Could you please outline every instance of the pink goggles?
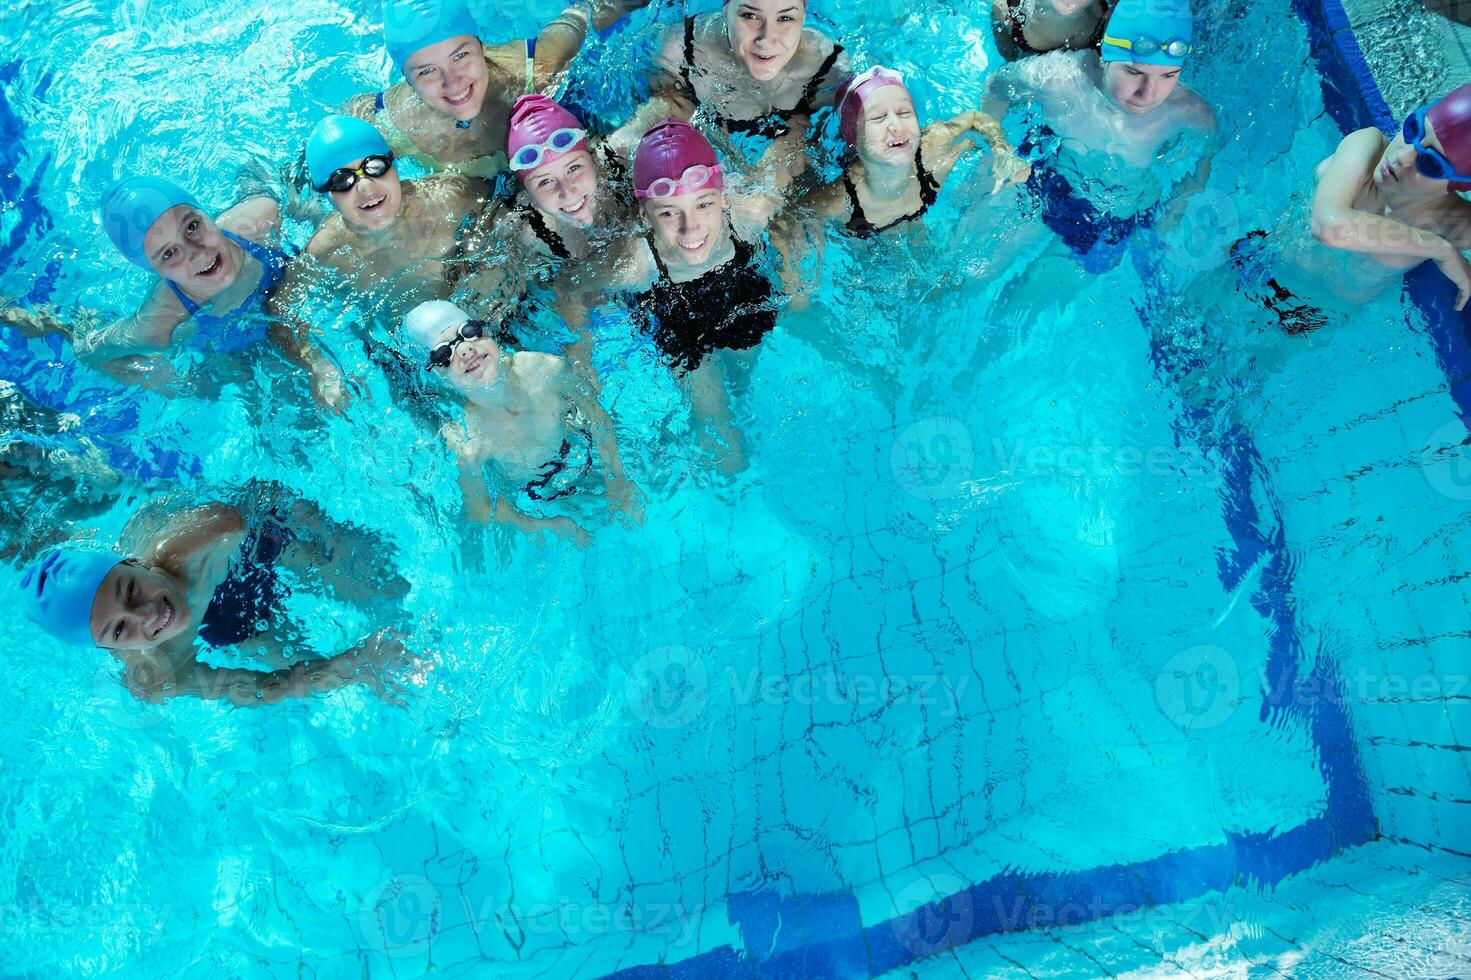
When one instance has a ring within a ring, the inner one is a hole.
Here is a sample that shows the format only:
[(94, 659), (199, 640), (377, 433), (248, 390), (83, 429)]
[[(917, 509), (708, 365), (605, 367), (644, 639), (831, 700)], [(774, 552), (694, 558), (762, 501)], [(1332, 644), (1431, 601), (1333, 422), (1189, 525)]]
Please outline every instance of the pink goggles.
[(642, 199), (665, 199), (709, 189), (723, 190), (723, 180), (719, 164), (711, 166), (700, 164), (686, 169), (678, 178), (662, 177), (651, 182), (647, 189), (635, 189), (635, 197)]

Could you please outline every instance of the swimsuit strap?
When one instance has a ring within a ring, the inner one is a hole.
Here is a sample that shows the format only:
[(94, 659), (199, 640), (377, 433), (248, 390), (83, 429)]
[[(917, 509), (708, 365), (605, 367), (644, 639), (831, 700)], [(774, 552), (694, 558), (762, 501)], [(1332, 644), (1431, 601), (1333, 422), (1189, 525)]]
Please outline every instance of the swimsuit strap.
[(652, 231), (647, 236), (648, 244), (653, 256), (659, 274), (662, 281), (667, 282), (671, 285), (674, 285), (673, 281), (668, 269), (659, 253)]
[[(264, 246), (224, 229), (220, 229), (223, 236), (256, 259), (262, 266), (261, 280), (252, 294), (240, 306), (245, 306), (258, 295), (269, 291), (279, 282), (287, 257), (284, 253)], [(196, 316), (203, 308), (184, 292), (173, 280), (164, 280), (191, 318)]]
[(525, 85), (523, 94), (530, 94), (535, 91), (534, 76), (534, 58), (536, 43), (536, 38), (527, 38), (525, 42), (525, 54), (526, 70)]
[(812, 109), (811, 104), (823, 82), (836, 64), (844, 49), (840, 44), (835, 44), (833, 50), (809, 80), (799, 101), (787, 114), (794, 115), (811, 115)]
[(375, 115), (383, 111), (385, 107), (385, 92), (381, 90), (375, 94), (374, 111)]
[(868, 237), (875, 232), (874, 226), (868, 220), (858, 196), (856, 187), (846, 169), (841, 177), (851, 205), (851, 214), (846, 226), (848, 231), (858, 237)]
[(519, 210), (522, 216), (538, 239), (547, 247), (554, 257), (563, 260), (570, 260), (572, 256), (564, 241), (559, 234), (548, 226), (542, 214), (534, 207), (522, 206)]
[(595, 157), (606, 172), (610, 181), (623, 182), (627, 177), (627, 172), (624, 163), (611, 149), (606, 142), (599, 142), (595, 150)]
[(684, 22), (684, 31), (683, 48), (684, 60), (680, 67), (680, 75), (693, 98), (694, 90), (691, 75), (694, 65), (695, 16), (688, 16)]
[(1026, 13), (1022, 5), (1025, 0), (1008, 0), (1008, 18), (1011, 28), (1011, 39), (1022, 54), (1037, 55), (1043, 53), (1031, 45), (1025, 36)]
[(201, 309), (200, 305), (195, 302), (182, 291), (174, 281), (166, 279), (169, 288), (184, 307), (189, 317), (193, 317)]
[(940, 186), (934, 175), (925, 168), (922, 157), (922, 140), (916, 151), (916, 162), (917, 174), (920, 181), (921, 198), (923, 203), (923, 209), (914, 216), (921, 214), (935, 203)]

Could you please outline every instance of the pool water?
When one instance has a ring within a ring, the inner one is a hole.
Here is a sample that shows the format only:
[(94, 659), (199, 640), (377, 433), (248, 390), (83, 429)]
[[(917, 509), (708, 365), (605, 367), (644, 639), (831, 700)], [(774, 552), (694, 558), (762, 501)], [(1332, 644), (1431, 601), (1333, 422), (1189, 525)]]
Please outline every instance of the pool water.
[[(753, 465), (735, 480), (714, 477), (674, 383), (617, 316), (602, 321), (595, 357), (630, 474), (648, 496), (644, 527), (607, 522), (587, 550), (498, 531), (462, 549), (455, 470), (434, 432), (392, 406), (388, 385), (361, 358), (339, 298), (322, 297), (313, 319), (371, 392), (346, 418), (321, 419), (269, 364), (225, 389), (216, 408), (119, 390), (57, 350), (3, 333), (5, 378), (127, 455), (158, 461), (150, 496), (188, 500), (274, 479), (393, 543), (380, 560), (409, 579), (420, 670), (401, 709), (356, 690), (258, 712), (180, 700), (163, 709), (132, 703), (104, 656), (60, 649), (0, 607), (11, 680), (0, 697), (3, 972), (19, 976), (868, 976), (1279, 975), (1449, 975), (1467, 970), (1465, 765), (1453, 671), (1465, 671), (1455, 548), (1466, 510), (1455, 393), (1427, 314), (1392, 292), (1299, 339), (1238, 291), (1223, 251), (1247, 230), (1271, 226), (1338, 139), (1302, 24), (1284, 1), (1204, 12), (1202, 57), (1186, 79), (1214, 105), (1226, 137), (1207, 188), (1165, 244), (1138, 241), (1114, 270), (1085, 273), (1010, 191), (992, 198), (985, 159), (961, 165), (914, 240), (829, 245), (818, 300), (768, 337), (735, 405)], [(18, 59), (0, 68), (8, 166), (0, 181), (5, 296), (124, 310), (144, 287), (100, 237), (93, 216), (100, 190), (123, 172), (166, 172), (218, 205), (251, 186), (281, 186), (318, 117), (388, 77), (375, 2), (220, 7), (191, 1), (170, 5), (81, 3), (0, 13)], [(987, 19), (963, 4), (824, 6), (819, 12), (855, 56), (908, 71), (927, 120), (978, 105), (994, 55)], [(614, 116), (633, 103), (625, 79), (666, 5), (589, 51), (578, 98)], [(112, 541), (141, 496), (130, 492), (89, 525)], [(1398, 697), (1386, 677), (1434, 679), (1439, 699)], [(292, 200), (290, 232), (304, 242), (319, 203)], [(60, 519), (39, 499), (6, 522), (46, 527)], [(558, 6), (528, 2), (510, 16), (523, 32)], [(350, 625), (309, 605), (323, 644)], [(1379, 927), (1402, 941), (1358, 948)]]

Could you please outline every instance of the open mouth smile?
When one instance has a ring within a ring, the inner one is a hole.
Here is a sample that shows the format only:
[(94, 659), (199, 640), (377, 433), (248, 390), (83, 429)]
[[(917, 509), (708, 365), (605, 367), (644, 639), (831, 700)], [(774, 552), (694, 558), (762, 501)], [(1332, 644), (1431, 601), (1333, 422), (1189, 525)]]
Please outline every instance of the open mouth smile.
[(216, 253), (212, 261), (205, 268), (195, 271), (197, 276), (207, 277), (215, 274), (220, 271), (222, 264), (222, 253)]
[(170, 626), (176, 615), (175, 608), (166, 596), (161, 596), (157, 601), (157, 611), (153, 627), (149, 633), (149, 639), (155, 639)]

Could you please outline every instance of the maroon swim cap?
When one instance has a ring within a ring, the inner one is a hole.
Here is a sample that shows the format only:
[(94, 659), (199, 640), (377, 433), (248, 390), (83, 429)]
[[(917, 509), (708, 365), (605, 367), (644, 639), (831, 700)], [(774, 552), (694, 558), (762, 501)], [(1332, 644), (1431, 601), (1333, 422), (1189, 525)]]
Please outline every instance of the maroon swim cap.
[[(667, 179), (677, 182), (688, 169), (701, 165), (712, 168), (718, 167), (719, 161), (714, 149), (702, 134), (687, 122), (671, 118), (658, 123), (644, 134), (636, 148), (634, 168), (634, 185), (637, 191), (647, 191), (654, 182), (661, 179)], [(719, 190), (724, 185), (717, 170), (708, 185)]]
[[(1461, 174), (1471, 173), (1471, 84), (1465, 84), (1457, 88), (1430, 107), (1426, 113), (1426, 119), (1431, 125), (1446, 157)], [(1471, 183), (1451, 182), (1448, 187), (1453, 191), (1471, 190)]]

